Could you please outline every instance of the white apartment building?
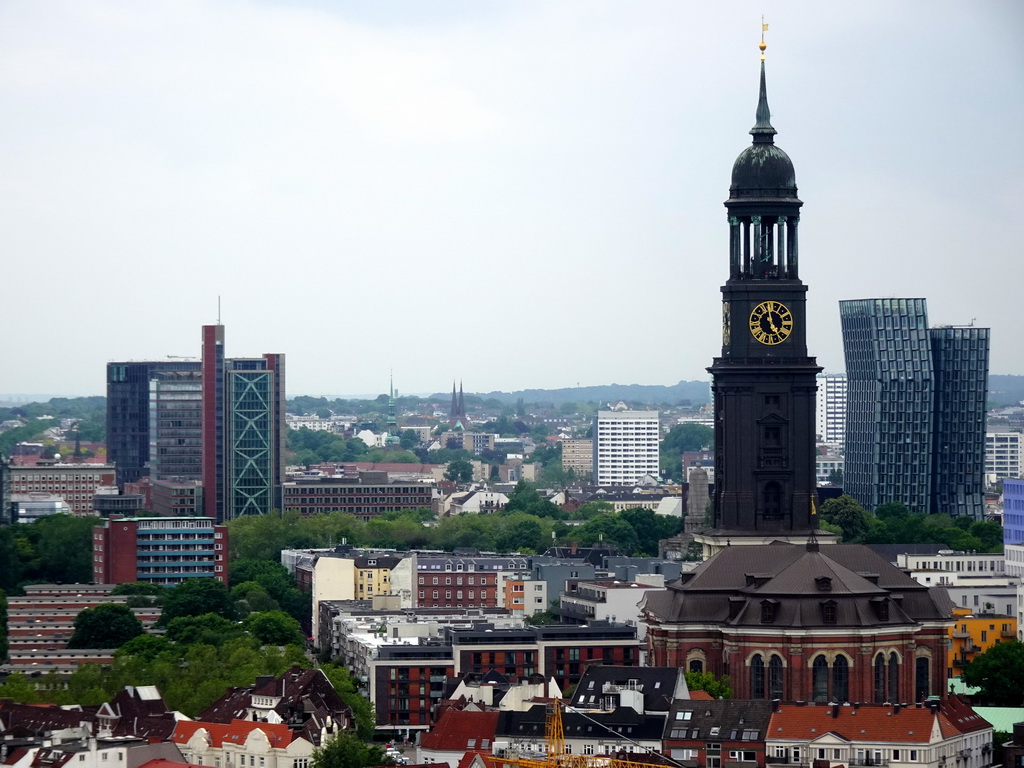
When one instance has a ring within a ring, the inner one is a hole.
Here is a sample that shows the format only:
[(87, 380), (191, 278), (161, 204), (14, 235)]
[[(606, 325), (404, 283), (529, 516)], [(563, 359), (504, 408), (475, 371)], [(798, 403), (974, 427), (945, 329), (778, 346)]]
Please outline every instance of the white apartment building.
[(657, 411), (628, 411), (599, 411), (595, 420), (593, 451), (594, 479), (597, 485), (633, 485), (647, 475), (659, 476), (659, 446), (660, 438), (659, 415)]
[(816, 430), (820, 442), (835, 445), (842, 445), (845, 438), (845, 433), (847, 402), (847, 377), (845, 373), (833, 373), (831, 374), (819, 374), (817, 378), (818, 389), (817, 396), (817, 423)]
[(1001, 479), (1010, 478), (1018, 478), (1024, 475), (1024, 433), (1016, 432), (988, 432), (985, 438), (985, 479), (987, 483), (992, 484)]

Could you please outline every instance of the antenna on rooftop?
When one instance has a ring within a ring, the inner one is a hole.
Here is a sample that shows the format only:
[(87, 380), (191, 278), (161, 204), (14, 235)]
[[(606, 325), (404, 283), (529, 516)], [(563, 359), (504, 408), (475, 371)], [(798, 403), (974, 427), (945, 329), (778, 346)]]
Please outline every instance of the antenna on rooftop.
[(218, 294), (217, 301), (217, 325), (221, 325), (221, 298)]

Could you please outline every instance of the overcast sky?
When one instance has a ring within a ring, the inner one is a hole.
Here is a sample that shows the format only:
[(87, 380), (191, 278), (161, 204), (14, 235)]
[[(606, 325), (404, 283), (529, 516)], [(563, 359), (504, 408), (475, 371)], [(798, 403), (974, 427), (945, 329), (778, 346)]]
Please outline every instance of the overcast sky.
[(733, 160), (749, 143), (757, 96), (760, 14), (766, 17), (768, 92), (777, 142), (794, 161), (801, 200), (801, 276), (809, 286), (809, 350), (828, 371), (844, 370), (837, 301), (845, 298), (924, 296), (932, 324), (975, 324), (992, 328), (991, 373), (1024, 374), (1021, 309), (1024, 286), (1024, 2), (729, 2), (567, 0), (563, 2), (140, 0), (5, 0), (0, 6), (0, 244), (5, 324), (0, 393), (103, 394), (107, 361), (199, 354), (200, 325), (216, 322), (219, 295), (229, 357), (286, 352), (288, 395), (383, 393), (392, 369), (397, 389), (413, 394), (445, 390), (458, 378), (470, 392), (615, 383), (667, 384), (701, 378), (720, 348), (720, 287), (728, 275), (726, 200)]

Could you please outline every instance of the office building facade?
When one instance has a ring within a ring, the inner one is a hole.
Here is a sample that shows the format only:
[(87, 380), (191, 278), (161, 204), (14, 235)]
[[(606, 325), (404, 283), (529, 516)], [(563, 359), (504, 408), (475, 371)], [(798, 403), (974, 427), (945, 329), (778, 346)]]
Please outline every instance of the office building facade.
[(870, 510), (889, 502), (901, 502), (916, 512), (967, 515), (980, 519), (983, 514), (984, 408), (987, 391), (988, 329), (969, 327), (928, 328), (925, 298), (851, 300), (839, 302), (848, 380), (844, 489)]
[(597, 485), (634, 485), (647, 475), (657, 477), (659, 473), (659, 446), (660, 438), (659, 415), (657, 411), (628, 411), (599, 411), (595, 419), (593, 443), (593, 462), (594, 480)]
[(149, 474), (151, 436), (150, 401), (151, 381), (166, 375), (170, 377), (198, 372), (200, 365), (197, 361), (170, 359), (165, 361), (113, 362), (107, 364), (107, 388), (106, 441), (109, 461), (117, 466), (117, 485), (122, 488), (126, 482), (134, 482)]
[(283, 451), (285, 436), (284, 354), (266, 354), (261, 357), (232, 359), (225, 356), (224, 325), (213, 325), (202, 328), (202, 460), (203, 503), (206, 515), (218, 521), (230, 520), (244, 515), (263, 514), (281, 507), (281, 484), (284, 479)]
[(202, 379), (197, 363), (195, 370), (156, 373), (149, 381), (149, 475), (151, 480), (197, 481), (201, 476), (202, 440)]

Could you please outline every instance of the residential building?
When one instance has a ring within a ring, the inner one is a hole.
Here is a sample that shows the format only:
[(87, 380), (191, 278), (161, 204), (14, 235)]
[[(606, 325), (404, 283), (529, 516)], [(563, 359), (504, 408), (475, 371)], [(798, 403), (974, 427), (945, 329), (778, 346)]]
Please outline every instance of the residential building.
[(781, 705), (773, 711), (765, 739), (767, 762), (774, 763), (816, 764), (824, 768), (843, 766), (889, 766), (893, 768), (940, 768), (954, 764), (962, 768), (983, 768), (992, 764), (991, 744), (993, 731), (991, 725), (956, 696), (949, 697), (910, 707), (896, 703), (887, 706), (853, 703), (834, 703), (829, 706), (802, 706), (800, 702)]
[(764, 768), (766, 764), (765, 744), (772, 712), (772, 703), (764, 700), (703, 700), (675, 699), (666, 720), (663, 736), (663, 753), (679, 764), (699, 768), (718, 768), (723, 765), (734, 765), (746, 768)]
[(830, 478), (834, 476), (834, 473), (844, 473), (845, 459), (841, 456), (829, 453), (827, 454), (819, 454), (815, 460), (815, 469), (816, 479), (819, 484), (824, 484), (829, 482)]
[(293, 666), (277, 677), (270, 675), (260, 676), (253, 685), (232, 688), (199, 715), (198, 720), (210, 723), (230, 724), (235, 720), (265, 723), (285, 723), (293, 732), (301, 734), (315, 746), (322, 746), (336, 733), (354, 727), (352, 708), (346, 705), (321, 669), (303, 669)]
[(183, 359), (169, 359), (164, 361), (114, 362), (107, 364), (107, 395), (106, 440), (108, 460), (117, 467), (117, 485), (122, 488), (126, 482), (134, 482), (148, 475), (150, 456), (150, 416), (151, 380), (165, 376), (172, 377), (181, 374), (194, 374), (200, 370), (199, 361)]
[(599, 411), (594, 421), (593, 455), (594, 480), (599, 485), (634, 485), (646, 476), (658, 477), (659, 473), (659, 450), (660, 436), (659, 415), (657, 411)]
[(235, 720), (228, 724), (183, 720), (177, 724), (171, 738), (181, 751), (186, 761), (201, 765), (229, 768), (242, 768), (243, 765), (262, 768), (302, 768), (309, 765), (315, 747), (304, 734), (293, 732), (286, 723), (259, 722)]
[(116, 485), (115, 467), (108, 464), (67, 464), (47, 462), (31, 466), (11, 466), (8, 472), (10, 495), (51, 494), (59, 496), (66, 501), (75, 515), (93, 515), (93, 497), (101, 489), (114, 489)]
[(902, 502), (915, 512), (963, 515), (981, 519), (984, 513), (983, 491), (985, 402), (987, 391), (989, 329), (970, 327), (928, 328), (925, 298), (908, 299), (869, 299), (841, 301), (840, 310), (849, 385), (844, 481), (845, 490), (869, 510), (888, 502)]
[(574, 692), (570, 703), (572, 707), (582, 710), (611, 711), (620, 706), (628, 706), (638, 713), (655, 714), (666, 714), (676, 701), (690, 701), (690, 694), (685, 678), (685, 671), (679, 668), (653, 667), (624, 667), (595, 664), (588, 666)]
[(665, 582), (664, 577), (656, 575), (648, 578), (648, 582), (609, 580), (605, 581), (579, 582), (574, 592), (561, 595), (559, 603), (559, 615), (565, 624), (584, 624), (597, 620), (637, 624), (638, 638), (644, 642), (647, 626), (638, 620), (639, 614), (637, 605), (646, 593), (653, 591), (663, 591)]
[[(1018, 579), (1019, 584), (1024, 584), (1024, 530), (1024, 479), (1004, 479), (1003, 484), (1003, 533), (1005, 566), (1007, 574)], [(1024, 641), (1024, 586), (1018, 586), (1016, 598), (1016, 615), (1018, 623), (1018, 639)]]
[(418, 607), (447, 608), (492, 608), (498, 606), (498, 572), (523, 570), (529, 567), (527, 559), (519, 555), (484, 554), (468, 551), (464, 553), (417, 552), (415, 558), (414, 606)]
[[(74, 623), (80, 611), (108, 603), (126, 605), (129, 597), (110, 594), (114, 585), (74, 585), (31, 584), (25, 586), (25, 595), (7, 597), (7, 636), (10, 653), (31, 653), (33, 660), (64, 650), (74, 631)], [(136, 607), (131, 609), (146, 629), (154, 626), (160, 615), (160, 607)]]
[(1019, 478), (1024, 476), (1024, 433), (1018, 432), (988, 432), (985, 436), (985, 481), (990, 485), (1001, 479), (1010, 478)]
[(356, 477), (340, 476), (303, 477), (287, 481), (281, 485), (283, 509), (298, 511), (305, 516), (338, 511), (349, 513), (367, 521), (387, 512), (431, 506), (434, 491), (430, 485), (413, 481), (391, 481), (386, 471), (360, 471)]
[(377, 596), (396, 596), (401, 606), (412, 607), (411, 584), (412, 572), (415, 566), (415, 558), (404, 553), (382, 550), (359, 550), (343, 545), (332, 551), (319, 552), (305, 567), (311, 567), (312, 571), (310, 582), (312, 591), (312, 630), (314, 638), (320, 635), (319, 606), (326, 601), (371, 599)]
[(564, 625), (550, 625), (517, 629), (453, 629), (448, 634), (453, 650), (455, 676), (468, 673), (483, 674), (492, 669), (522, 678), (535, 673), (554, 678), (564, 688), (577, 683), (588, 666), (597, 663), (627, 667), (640, 666), (640, 646), (635, 625), (595, 621), (586, 626)]
[(226, 526), (218, 525), (209, 517), (173, 518), (112, 518), (93, 529), (93, 579), (99, 584), (114, 584), (144, 581), (165, 586), (173, 586), (191, 578), (215, 578), (228, 585), (228, 531)]
[(562, 447), (562, 468), (567, 472), (572, 470), (577, 478), (589, 478), (593, 476), (594, 466), (593, 439), (576, 439), (564, 438), (559, 441)]
[(979, 655), (999, 643), (1017, 639), (1018, 626), (1016, 617), (994, 612), (977, 615), (966, 609), (961, 608), (954, 611), (955, 622), (949, 629), (949, 647), (947, 665), (947, 674), (950, 678), (959, 676), (965, 666)]
[(845, 373), (822, 373), (817, 376), (816, 425), (817, 439), (819, 443), (841, 446), (845, 438), (847, 399), (847, 377)]

